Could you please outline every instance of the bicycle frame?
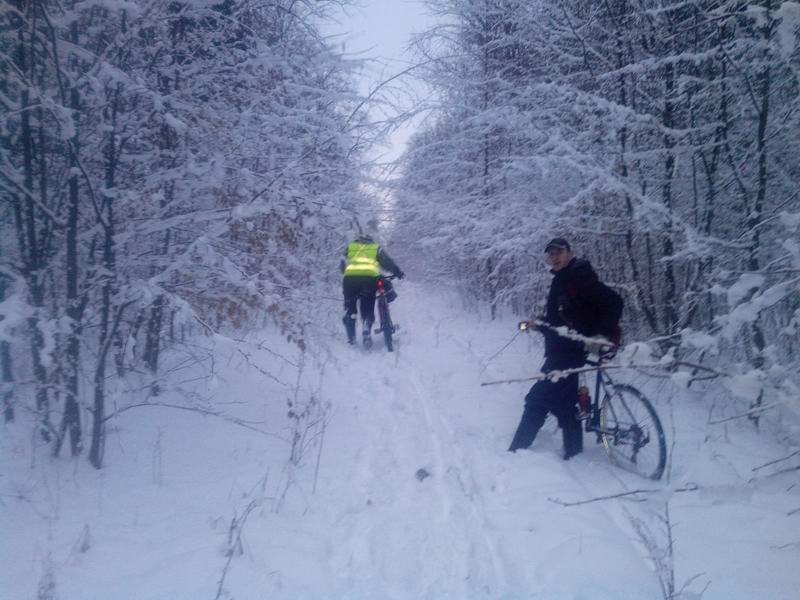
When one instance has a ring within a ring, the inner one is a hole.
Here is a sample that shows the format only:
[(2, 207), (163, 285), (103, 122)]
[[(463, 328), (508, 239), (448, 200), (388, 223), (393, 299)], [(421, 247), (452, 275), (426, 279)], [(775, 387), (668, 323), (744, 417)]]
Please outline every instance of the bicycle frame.
[(379, 278), (376, 294), (376, 303), (378, 310), (380, 329), (376, 330), (377, 333), (383, 330), (384, 322), (390, 319), (389, 304), (386, 296), (386, 292), (382, 282)]
[(386, 294), (387, 290), (384, 281), (394, 279), (394, 275), (388, 275), (379, 277), (377, 284), (376, 301), (378, 310), (379, 322), (379, 328), (375, 329), (375, 333), (383, 333), (386, 348), (388, 352), (393, 352), (393, 341), (392, 337), (397, 327), (392, 322), (389, 306), (389, 302)]
[(610, 377), (601, 367), (602, 363), (602, 358), (596, 361), (586, 360), (586, 365), (597, 367), (595, 379), (594, 392), (590, 399), (590, 405), (586, 422), (584, 428), (586, 432), (596, 432), (598, 437), (598, 443), (601, 435), (600, 426), (600, 407), (601, 391), (606, 385), (613, 386), (613, 381)]
[(590, 400), (589, 414), (584, 427), (585, 432), (595, 432), (598, 443), (602, 443), (612, 462), (652, 479), (659, 479), (663, 473), (666, 461), (666, 449), (664, 431), (657, 414), (650, 403), (638, 389), (626, 384), (616, 384), (606, 370), (602, 369), (603, 355), (596, 361), (587, 361), (588, 365), (597, 367), (594, 390), (594, 395)]

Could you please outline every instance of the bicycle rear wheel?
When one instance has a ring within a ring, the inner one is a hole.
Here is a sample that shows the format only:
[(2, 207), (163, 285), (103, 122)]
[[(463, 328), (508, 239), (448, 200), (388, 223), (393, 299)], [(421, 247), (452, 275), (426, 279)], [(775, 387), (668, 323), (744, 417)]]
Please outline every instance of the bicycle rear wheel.
[(389, 352), (393, 352), (393, 340), (392, 338), (394, 330), (387, 304), (385, 300), (382, 300), (379, 305), (379, 314), (381, 322), (381, 327), (384, 338), (386, 350)]
[(657, 480), (662, 477), (666, 463), (666, 440), (661, 423), (654, 408), (644, 395), (635, 388), (626, 384), (608, 385), (600, 408), (600, 433), (603, 443), (612, 463), (650, 479)]

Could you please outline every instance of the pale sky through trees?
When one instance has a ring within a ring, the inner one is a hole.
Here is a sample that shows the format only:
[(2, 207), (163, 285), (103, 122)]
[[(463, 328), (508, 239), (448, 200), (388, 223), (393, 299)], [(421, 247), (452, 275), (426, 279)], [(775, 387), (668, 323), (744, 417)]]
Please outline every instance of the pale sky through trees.
[[(339, 18), (339, 24), (328, 25), (330, 33), (341, 34), (345, 49), (350, 56), (373, 60), (372, 64), (365, 68), (359, 86), (361, 92), (366, 93), (378, 82), (388, 78), (408, 67), (413, 59), (407, 50), (412, 34), (423, 30), (433, 22), (423, 2), (416, 0), (399, 0), (395, 2), (384, 0), (363, 0), (356, 6), (349, 7)], [(389, 150), (383, 148), (381, 157), (384, 161), (398, 158), (417, 123), (413, 123), (402, 127), (391, 137)]]

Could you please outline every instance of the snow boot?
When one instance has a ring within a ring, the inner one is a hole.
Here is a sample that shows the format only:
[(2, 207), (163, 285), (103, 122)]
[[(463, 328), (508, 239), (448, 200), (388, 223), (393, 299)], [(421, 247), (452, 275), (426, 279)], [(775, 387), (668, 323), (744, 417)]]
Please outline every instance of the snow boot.
[(372, 324), (371, 323), (365, 324), (362, 336), (364, 349), (368, 349), (372, 347), (371, 328)]
[(356, 331), (355, 320), (356, 316), (348, 312), (344, 316), (342, 320), (346, 330), (348, 344), (355, 344)]
[(580, 422), (575, 420), (574, 424), (570, 423), (567, 427), (562, 427), (562, 433), (564, 448), (564, 459), (568, 460), (583, 451), (583, 433)]

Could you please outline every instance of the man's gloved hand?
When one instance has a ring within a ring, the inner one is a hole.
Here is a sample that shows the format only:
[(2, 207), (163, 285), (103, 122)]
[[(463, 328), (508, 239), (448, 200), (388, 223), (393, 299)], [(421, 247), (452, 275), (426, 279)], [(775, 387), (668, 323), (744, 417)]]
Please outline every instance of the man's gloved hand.
[(541, 334), (543, 332), (542, 325), (548, 322), (544, 315), (537, 315), (529, 321), (525, 321), (528, 325), (528, 331), (537, 331)]
[(396, 273), (396, 277), (400, 280), (404, 279), (405, 275), (403, 271), (399, 271)]
[(520, 321), (518, 325), (519, 330), (528, 332), (529, 331), (542, 331), (540, 324), (546, 322), (545, 316), (541, 315), (542, 316), (537, 316), (530, 320)]
[(597, 355), (603, 358), (610, 358), (614, 356), (619, 346), (604, 336), (595, 336), (593, 341), (584, 343), (585, 348), (588, 353)]

